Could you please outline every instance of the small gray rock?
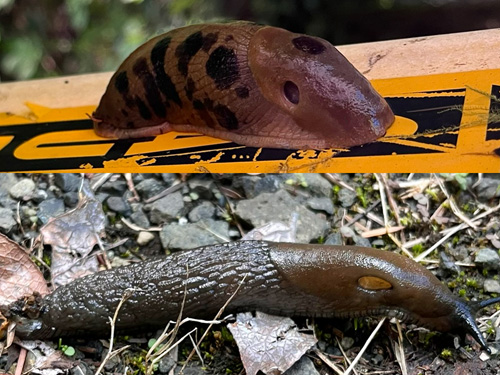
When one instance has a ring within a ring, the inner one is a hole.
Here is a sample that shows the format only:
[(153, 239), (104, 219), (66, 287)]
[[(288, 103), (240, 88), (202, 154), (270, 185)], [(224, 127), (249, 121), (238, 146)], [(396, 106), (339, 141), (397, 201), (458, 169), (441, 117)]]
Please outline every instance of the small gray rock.
[(170, 356), (165, 356), (160, 360), (158, 368), (158, 371), (163, 374), (167, 374), (173, 369), (176, 364), (176, 361)]
[(442, 269), (450, 273), (454, 274), (458, 274), (460, 273), (460, 269), (449, 257), (445, 252), (441, 251), (442, 252), (439, 252), (440, 261), (440, 265)]
[(65, 212), (64, 200), (56, 198), (51, 198), (53, 199), (48, 199), (44, 201), (39, 204), (38, 209), (37, 215), (40, 221), (44, 224), (48, 222), (50, 218), (57, 217)]
[(111, 211), (127, 216), (130, 214), (131, 209), (129, 204), (123, 199), (121, 197), (111, 196), (106, 200), (106, 204)]
[(475, 263), (480, 267), (486, 269), (496, 270), (500, 269), (500, 257), (497, 251), (489, 248), (484, 248), (479, 250), (476, 254), (475, 259)]
[[(183, 250), (196, 248), (202, 246), (212, 245), (225, 242), (222, 238), (229, 238), (229, 224), (224, 221), (217, 221), (209, 219), (195, 224), (187, 223), (189, 224), (181, 225), (174, 223), (170, 224), (163, 227), (160, 233), (160, 239), (164, 249), (181, 249)], [(208, 228), (208, 230), (203, 228)]]
[(79, 175), (71, 173), (58, 173), (54, 175), (54, 184), (58, 187), (64, 192), (73, 192), (78, 191), (81, 184), (81, 178)]
[(374, 355), (376, 356), (371, 357), (370, 361), (375, 365), (377, 365), (381, 364), (384, 359), (383, 355), (379, 354)]
[(75, 366), (70, 369), (70, 374), (73, 375), (91, 375), (95, 374), (95, 371), (90, 368), (88, 364), (83, 361), (79, 361)]
[(34, 193), (32, 194), (31, 199), (33, 202), (38, 203), (39, 203), (48, 198), (48, 194), (46, 190), (36, 189)]
[(135, 212), (132, 213), (129, 217), (134, 223), (142, 228), (148, 228), (150, 227), (150, 223), (148, 218), (146, 214), (141, 210), (143, 209), (140, 209)]
[(215, 206), (212, 203), (208, 201), (203, 201), (203, 202), (194, 208), (189, 212), (188, 217), (191, 222), (197, 222), (203, 219), (208, 219), (212, 218), (215, 214), (216, 210)]
[(341, 341), (341, 345), (345, 350), (349, 349), (354, 345), (355, 341), (353, 338), (346, 336), (344, 336)]
[(496, 197), (500, 197), (500, 180), (495, 178), (488, 177), (484, 177), (476, 188), (477, 193), (478, 197), (484, 200), (489, 200)]
[[(186, 367), (183, 371), (182, 375), (205, 375), (207, 374), (205, 370), (200, 366), (193, 365), (189, 367)], [(175, 375), (179, 375), (181, 370), (182, 366), (177, 366), (174, 371), (174, 373)]]
[(13, 211), (7, 208), (0, 208), (0, 232), (6, 234), (4, 233), (9, 233), (16, 225), (17, 224), (15, 220)]
[(338, 199), (343, 208), (348, 208), (350, 207), (356, 202), (357, 196), (356, 192), (346, 188), (341, 188), (338, 193)]
[(340, 233), (339, 232), (335, 232), (328, 235), (325, 241), (325, 245), (343, 245), (342, 237)]
[(340, 233), (343, 237), (350, 238), (354, 238), (356, 235), (354, 231), (351, 227), (347, 226), (342, 226), (340, 229)]
[(323, 211), (330, 215), (333, 214), (334, 207), (332, 202), (330, 198), (326, 197), (312, 197), (314, 198), (310, 198), (307, 202), (307, 206), (312, 209), (318, 211)]
[(24, 200), (26, 201), (30, 199), (34, 193), (36, 188), (35, 182), (30, 179), (26, 178), (21, 180), (11, 187), (9, 191), (11, 197), (17, 200)]
[(370, 242), (369, 239), (363, 237), (358, 235), (356, 235), (353, 237), (353, 241), (356, 246), (368, 247), (372, 247)]
[(152, 223), (158, 224), (174, 220), (183, 215), (184, 206), (183, 195), (179, 192), (175, 192), (155, 201), (151, 205), (151, 211), (149, 215), (149, 218)]
[(236, 207), (235, 212), (240, 218), (252, 224), (255, 229), (272, 221), (281, 221), (285, 223), (290, 222), (293, 214), (298, 212), (297, 233), (297, 241), (300, 243), (307, 243), (323, 235), (328, 228), (328, 224), (324, 215), (317, 215), (312, 212), (299, 203), (284, 190), (280, 190), (275, 193), (263, 193), (252, 199), (244, 200), (239, 202)]
[(308, 186), (308, 189), (315, 195), (321, 197), (326, 197), (330, 198), (332, 196), (333, 192), (331, 183), (327, 180), (321, 174), (317, 173), (304, 173), (303, 176)]
[(63, 195), (64, 202), (67, 207), (72, 207), (70, 208), (76, 207), (79, 201), (79, 196), (77, 192), (68, 192)]
[(139, 195), (145, 200), (157, 195), (166, 189), (165, 185), (153, 178), (149, 178), (142, 181), (135, 186), (135, 188)]
[(284, 372), (284, 375), (319, 375), (319, 373), (316, 369), (312, 361), (305, 355), (303, 356), (302, 356), (300, 360), (296, 362), (295, 363), (294, 365)]
[(486, 279), (484, 282), (484, 283), (483, 287), (485, 291), (491, 293), (495, 293), (500, 294), (500, 282), (496, 280), (492, 279)]
[(169, 186), (173, 185), (174, 183), (177, 179), (177, 175), (174, 173), (162, 173), (161, 176), (166, 185)]
[(190, 193), (195, 193), (199, 198), (206, 199), (211, 199), (213, 195), (212, 190), (214, 187), (214, 183), (212, 179), (208, 179), (203, 176), (199, 176), (201, 177), (196, 177), (188, 180), (188, 186), (190, 190)]
[(99, 190), (99, 191), (111, 194), (112, 195), (122, 195), (128, 190), (128, 186), (126, 181), (122, 179), (117, 180), (105, 182)]

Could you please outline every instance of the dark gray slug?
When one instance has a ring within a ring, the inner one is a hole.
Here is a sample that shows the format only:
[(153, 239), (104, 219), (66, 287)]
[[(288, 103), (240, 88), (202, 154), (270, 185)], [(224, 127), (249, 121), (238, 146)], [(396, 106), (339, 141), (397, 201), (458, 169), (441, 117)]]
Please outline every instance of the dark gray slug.
[(244, 283), (227, 308), (226, 312), (258, 310), (278, 315), (320, 317), (393, 316), (435, 330), (445, 332), (468, 333), (487, 351), (487, 344), (475, 322), (474, 315), (481, 308), (500, 301), (500, 297), (476, 303), (468, 303), (455, 296), (428, 270), (412, 260), (394, 253), (369, 248), (342, 246), (310, 245), (256, 241), (244, 241), (204, 247), (162, 258), (94, 274), (77, 280), (42, 298), (38, 317), (18, 317), (17, 335), (22, 338), (50, 338), (68, 335), (106, 335), (109, 331), (109, 320), (127, 288), (134, 288), (132, 295), (123, 305), (116, 326), (120, 330), (157, 327), (177, 318), (185, 289), (187, 293), (183, 316), (212, 318), (236, 290), (244, 276)]

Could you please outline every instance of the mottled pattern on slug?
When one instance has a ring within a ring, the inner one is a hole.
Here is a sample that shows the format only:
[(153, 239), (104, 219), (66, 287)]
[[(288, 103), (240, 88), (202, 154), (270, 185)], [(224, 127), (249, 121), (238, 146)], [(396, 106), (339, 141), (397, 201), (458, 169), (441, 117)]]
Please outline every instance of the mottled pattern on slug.
[(126, 138), (156, 135), (170, 131), (194, 131), (256, 147), (302, 148), (347, 147), (371, 142), (384, 134), (386, 129), (394, 121), (394, 116), (384, 100), (373, 89), (369, 82), (328, 42), (319, 38), (292, 33), (286, 30), (243, 22), (224, 24), (201, 24), (176, 29), (152, 39), (133, 52), (117, 70), (93, 115), (95, 131), (101, 136)]

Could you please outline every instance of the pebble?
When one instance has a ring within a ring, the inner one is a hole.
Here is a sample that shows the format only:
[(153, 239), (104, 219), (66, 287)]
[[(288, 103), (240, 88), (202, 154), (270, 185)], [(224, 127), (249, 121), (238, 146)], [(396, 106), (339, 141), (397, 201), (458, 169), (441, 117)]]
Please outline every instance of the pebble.
[(132, 213), (129, 217), (133, 223), (134, 223), (142, 228), (149, 228), (150, 226), (150, 222), (147, 215), (141, 210), (143, 209), (138, 209), (138, 210)]
[(356, 192), (346, 188), (341, 188), (338, 193), (338, 199), (340, 204), (345, 208), (349, 208), (355, 203), (357, 199), (357, 195)]
[(354, 345), (355, 341), (353, 338), (346, 336), (344, 336), (341, 341), (341, 344), (342, 348), (346, 350), (349, 349)]
[(155, 237), (153, 233), (145, 231), (140, 231), (137, 238), (137, 244), (141, 246), (144, 246), (151, 242)]
[(136, 190), (143, 200), (146, 200), (152, 197), (157, 195), (166, 189), (166, 186), (154, 178), (149, 178), (142, 181), (135, 185)]
[(327, 197), (312, 197), (314, 198), (310, 198), (307, 202), (307, 206), (312, 209), (318, 211), (323, 211), (330, 215), (333, 214), (334, 208), (333, 203), (331, 199)]
[(207, 219), (197, 223), (189, 223), (184, 225), (180, 225), (177, 223), (172, 223), (168, 225), (164, 225), (160, 233), (160, 239), (164, 249), (177, 249), (184, 250), (196, 248), (202, 246), (212, 245), (225, 242), (222, 238), (229, 238), (229, 224), (224, 221), (218, 221)]
[(38, 209), (37, 216), (42, 223), (45, 224), (52, 218), (59, 216), (65, 212), (65, 208), (64, 201), (58, 198), (51, 198), (53, 199), (48, 199), (44, 201), (39, 204)]
[(216, 210), (215, 205), (208, 201), (203, 201), (202, 203), (195, 207), (189, 212), (188, 217), (191, 222), (197, 222), (204, 219), (209, 219), (214, 217)]
[(500, 197), (500, 180), (497, 178), (483, 177), (480, 183), (475, 187), (477, 194), (478, 198), (482, 200), (489, 200), (496, 197)]
[(488, 248), (483, 248), (478, 251), (475, 256), (475, 262), (480, 268), (487, 269), (496, 270), (500, 269), (500, 257), (498, 251)]
[(151, 204), (151, 210), (149, 214), (149, 218), (152, 223), (158, 224), (171, 221), (176, 219), (181, 216), (184, 210), (184, 203), (182, 194), (179, 192), (175, 192), (157, 200)]
[(489, 293), (495, 293), (500, 294), (500, 282), (496, 280), (492, 279), (486, 279), (483, 286), (484, 290)]
[(15, 220), (13, 211), (7, 208), (1, 208), (0, 206), (0, 232), (5, 234), (11, 232), (11, 231), (17, 224), (16, 220)]
[(26, 178), (21, 180), (15, 184), (10, 188), (9, 193), (11, 197), (17, 200), (22, 200), (26, 201), (30, 199), (34, 193), (36, 188), (35, 181)]
[(129, 216), (131, 211), (130, 205), (123, 199), (120, 197), (115, 196), (111, 196), (106, 200), (106, 204), (110, 210), (123, 215), (124, 216)]
[(282, 374), (287, 375), (318, 375), (320, 374), (316, 369), (311, 359), (304, 355), (291, 367)]
[(61, 191), (66, 192), (74, 192), (78, 191), (82, 181), (81, 177), (79, 175), (71, 173), (58, 173), (54, 175), (54, 183)]

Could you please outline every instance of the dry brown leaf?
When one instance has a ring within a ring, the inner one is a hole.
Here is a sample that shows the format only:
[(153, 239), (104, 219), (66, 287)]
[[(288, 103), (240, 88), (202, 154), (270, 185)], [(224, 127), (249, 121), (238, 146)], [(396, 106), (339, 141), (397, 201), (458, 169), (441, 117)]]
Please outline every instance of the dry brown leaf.
[(14, 301), (27, 295), (32, 295), (34, 291), (44, 295), (50, 293), (44, 278), (38, 267), (32, 261), (26, 251), (17, 244), (4, 235), (0, 234), (0, 304), (5, 306)]
[(94, 272), (98, 271), (98, 264), (97, 260), (94, 256), (87, 257), (97, 243), (100, 235), (104, 231), (105, 223), (105, 216), (100, 202), (96, 200), (92, 192), (85, 182), (80, 202), (76, 208), (50, 220), (47, 224), (40, 229), (44, 243), (52, 245), (52, 260), (51, 267), (53, 284), (57, 287), (68, 283), (75, 279)]
[(313, 335), (299, 332), (294, 322), (290, 318), (273, 316), (259, 312), (257, 312), (255, 318), (251, 313), (237, 314), (237, 322), (227, 325), (234, 338), (238, 346), (243, 364), (248, 375), (255, 375), (259, 370), (266, 374), (272, 374), (283, 373), (302, 357), (303, 354), (317, 342)]

